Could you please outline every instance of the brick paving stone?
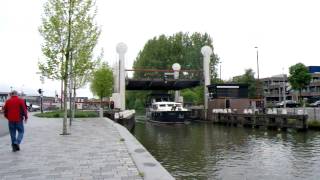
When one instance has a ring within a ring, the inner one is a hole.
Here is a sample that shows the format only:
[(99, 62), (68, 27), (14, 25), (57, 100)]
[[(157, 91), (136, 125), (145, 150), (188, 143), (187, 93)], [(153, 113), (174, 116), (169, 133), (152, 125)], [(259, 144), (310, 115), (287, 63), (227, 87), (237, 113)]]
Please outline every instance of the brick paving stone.
[(130, 179), (139, 180), (144, 178), (139, 176), (139, 172), (128, 151), (125, 145), (121, 140), (120, 134), (112, 124), (104, 120), (98, 118), (84, 119), (77, 119), (73, 121), (73, 124), (69, 131), (71, 135), (64, 136), (60, 135), (62, 130), (62, 119), (49, 119), (30, 116), (28, 123), (25, 126), (25, 134), (24, 139), (21, 145), (21, 151), (17, 152), (11, 152), (10, 139), (9, 134), (0, 138), (0, 180), (21, 179), (73, 179), (77, 180), (86, 179), (102, 179), (125, 180)]

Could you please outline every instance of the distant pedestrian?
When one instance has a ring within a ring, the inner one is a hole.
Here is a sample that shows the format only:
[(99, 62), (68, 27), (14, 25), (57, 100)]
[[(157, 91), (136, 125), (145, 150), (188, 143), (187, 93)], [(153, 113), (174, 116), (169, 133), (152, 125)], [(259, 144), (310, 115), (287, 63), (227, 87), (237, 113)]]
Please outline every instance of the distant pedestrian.
[(114, 107), (114, 101), (111, 101), (110, 104), (110, 109), (112, 109), (113, 111)]
[[(20, 144), (23, 138), (24, 133), (24, 129), (23, 120), (24, 120), (26, 124), (28, 118), (26, 105), (24, 100), (18, 97), (18, 95), (17, 91), (13, 90), (10, 94), (11, 97), (5, 102), (4, 109), (4, 114), (8, 121), (9, 130), (11, 138), (12, 150), (13, 152), (21, 150), (20, 149)], [(18, 132), (18, 134), (16, 137), (16, 132)]]

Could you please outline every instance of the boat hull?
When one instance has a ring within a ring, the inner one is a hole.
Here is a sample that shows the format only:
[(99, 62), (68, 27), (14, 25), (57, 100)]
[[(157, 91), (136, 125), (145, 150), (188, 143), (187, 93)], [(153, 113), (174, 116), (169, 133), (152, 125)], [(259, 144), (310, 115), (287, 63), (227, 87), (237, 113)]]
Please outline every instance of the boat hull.
[(147, 120), (153, 122), (160, 123), (173, 124), (180, 123), (184, 123), (190, 119), (190, 111), (155, 111), (153, 112), (148, 112), (147, 115)]

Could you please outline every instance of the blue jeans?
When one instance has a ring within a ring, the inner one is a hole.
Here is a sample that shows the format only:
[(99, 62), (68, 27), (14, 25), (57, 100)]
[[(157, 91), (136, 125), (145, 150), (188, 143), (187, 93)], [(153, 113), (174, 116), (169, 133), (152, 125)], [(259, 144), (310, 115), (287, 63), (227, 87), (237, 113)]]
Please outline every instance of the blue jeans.
[[(13, 144), (20, 144), (23, 138), (24, 132), (24, 128), (23, 121), (19, 121), (21, 122), (9, 122), (9, 130), (11, 138), (12, 145)], [(18, 131), (18, 136), (16, 136), (16, 132)]]

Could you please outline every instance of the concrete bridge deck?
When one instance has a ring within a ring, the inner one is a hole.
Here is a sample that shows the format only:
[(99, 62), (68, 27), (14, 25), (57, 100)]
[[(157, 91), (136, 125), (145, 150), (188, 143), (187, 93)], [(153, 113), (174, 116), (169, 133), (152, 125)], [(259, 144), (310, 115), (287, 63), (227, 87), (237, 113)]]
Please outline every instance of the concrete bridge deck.
[[(62, 119), (47, 119), (30, 116), (29, 122), (25, 125), (25, 137), (21, 145), (21, 151), (15, 152), (11, 151), (10, 137), (7, 135), (0, 137), (0, 180), (15, 179), (15, 180), (30, 179), (81, 179), (85, 180), (96, 179), (129, 180), (152, 179), (159, 179), (163, 175), (173, 179), (171, 175), (155, 160), (150, 163), (148, 160), (139, 158), (133, 157), (135, 153), (134, 149), (130, 149), (127, 143), (132, 144), (135, 138), (123, 127), (107, 119), (94, 118), (92, 119), (78, 119), (74, 121), (70, 131), (72, 135), (64, 136), (60, 135), (62, 127)], [(134, 148), (139, 147), (137, 152), (147, 152), (140, 143), (135, 142)], [(152, 164), (154, 170), (149, 171), (147, 166), (145, 170), (142, 163)], [(152, 175), (148, 172), (154, 173), (154, 171), (160, 171), (160, 177)], [(149, 154), (143, 154), (149, 158), (154, 158)], [(139, 170), (137, 166), (141, 166)]]
[(201, 80), (181, 79), (177, 80), (171, 79), (166, 80), (166, 81), (162, 79), (127, 79), (126, 84), (126, 90), (180, 90), (188, 88), (196, 87), (200, 85), (201, 84)]

